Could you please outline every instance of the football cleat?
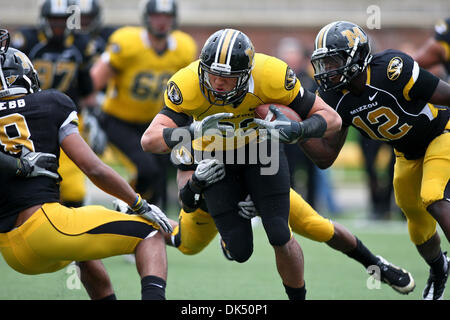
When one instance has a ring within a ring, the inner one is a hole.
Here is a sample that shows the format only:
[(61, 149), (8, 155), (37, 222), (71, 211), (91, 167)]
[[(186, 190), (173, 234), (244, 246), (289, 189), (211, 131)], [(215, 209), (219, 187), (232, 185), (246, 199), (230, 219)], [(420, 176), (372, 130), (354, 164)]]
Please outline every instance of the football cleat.
[(219, 240), (220, 244), (223, 254), (227, 260), (232, 261), (234, 261), (234, 259), (231, 255), (228, 249), (226, 249), (226, 247), (225, 243), (221, 237), (219, 237)]
[(439, 275), (433, 273), (431, 269), (430, 270), (429, 279), (428, 277), (427, 283), (423, 291), (423, 296), (422, 294), (424, 300), (442, 300), (444, 293), (447, 280), (450, 268), (449, 267), (450, 258), (446, 254), (448, 253), (444, 252), (445, 259), (446, 263), (445, 268), (443, 274)]
[(407, 294), (413, 291), (415, 287), (415, 282), (411, 274), (407, 271), (392, 264), (382, 257), (380, 256), (376, 256), (379, 260), (377, 265), (380, 269), (380, 280), (390, 286), (396, 291), (402, 294)]

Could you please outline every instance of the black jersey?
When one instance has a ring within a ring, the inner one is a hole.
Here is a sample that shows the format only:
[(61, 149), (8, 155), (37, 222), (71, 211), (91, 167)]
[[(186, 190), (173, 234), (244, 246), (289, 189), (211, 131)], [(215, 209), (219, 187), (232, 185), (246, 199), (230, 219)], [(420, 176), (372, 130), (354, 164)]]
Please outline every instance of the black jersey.
[(448, 18), (443, 21), (438, 22), (435, 26), (435, 37), (436, 41), (440, 42), (446, 49), (446, 61), (444, 62), (444, 66), (446, 69), (448, 77), (450, 77), (450, 18)]
[[(67, 124), (77, 121), (76, 107), (74, 103), (68, 96), (55, 90), (47, 90), (10, 100), (0, 101), (0, 152), (19, 157), (22, 145), (35, 152), (45, 152), (54, 154), (59, 157), (60, 148), (59, 143), (60, 129)], [(25, 178), (15, 176), (9, 179), (7, 184), (0, 184), (0, 191), (2, 195), (0, 199), (0, 233), (10, 230), (19, 212), (34, 205), (50, 202), (58, 202), (60, 198), (58, 181), (44, 176)]]
[(68, 95), (78, 105), (81, 98), (90, 94), (93, 90), (92, 82), (90, 76), (89, 71), (92, 55), (88, 36), (81, 34), (76, 34), (68, 36), (63, 43), (55, 43), (47, 41), (46, 37), (39, 29), (33, 28), (24, 28), (15, 33), (12, 38), (12, 46), (22, 51), (29, 57), (38, 73), (42, 89), (56, 89)]
[(445, 126), (449, 119), (449, 111), (447, 107), (439, 107), (428, 103), (440, 79), (419, 67), (417, 63), (407, 54), (394, 50), (387, 50), (374, 55), (367, 69), (367, 80), (363, 92), (358, 96), (346, 90), (339, 92), (324, 92), (319, 89), (319, 95), (338, 112), (342, 119), (344, 126), (353, 126), (359, 130), (361, 134), (371, 139), (384, 141), (391, 145), (397, 150), (404, 153), (407, 159), (416, 159), (423, 156), (428, 145), (435, 137), (443, 132)]

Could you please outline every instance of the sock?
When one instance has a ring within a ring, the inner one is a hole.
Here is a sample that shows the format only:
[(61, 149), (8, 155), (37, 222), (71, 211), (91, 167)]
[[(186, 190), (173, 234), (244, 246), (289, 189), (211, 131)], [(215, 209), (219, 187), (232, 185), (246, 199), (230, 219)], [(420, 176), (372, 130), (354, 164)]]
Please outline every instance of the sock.
[(141, 279), (141, 288), (142, 300), (166, 300), (165, 295), (166, 281), (160, 277), (154, 276), (146, 276)]
[(114, 293), (112, 294), (107, 296), (100, 299), (98, 300), (117, 300), (117, 299)]
[(305, 300), (306, 294), (306, 288), (305, 290), (306, 284), (304, 284), (304, 286), (300, 288), (293, 288), (283, 284), (285, 288), (285, 290), (288, 296), (289, 300)]
[(434, 259), (430, 261), (427, 261), (427, 262), (431, 268), (433, 274), (438, 275), (444, 274), (447, 270), (448, 267), (446, 261), (445, 255), (440, 250), (439, 256)]
[(350, 251), (345, 253), (346, 255), (362, 264), (366, 269), (370, 266), (372, 265), (376, 265), (379, 260), (378, 258), (371, 253), (369, 249), (365, 247), (363, 243), (357, 238), (356, 237), (357, 244), (356, 248), (351, 250)]

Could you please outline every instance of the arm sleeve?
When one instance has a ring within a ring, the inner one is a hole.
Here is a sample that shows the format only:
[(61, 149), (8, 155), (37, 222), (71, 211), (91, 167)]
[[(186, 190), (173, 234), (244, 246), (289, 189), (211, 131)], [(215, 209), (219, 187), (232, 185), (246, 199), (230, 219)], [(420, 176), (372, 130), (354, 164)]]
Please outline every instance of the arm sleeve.
[(294, 99), (288, 106), (294, 110), (302, 119), (306, 119), (308, 114), (312, 107), (314, 103), (316, 98), (315, 94), (309, 91), (302, 88), (301, 89), (297, 95)]

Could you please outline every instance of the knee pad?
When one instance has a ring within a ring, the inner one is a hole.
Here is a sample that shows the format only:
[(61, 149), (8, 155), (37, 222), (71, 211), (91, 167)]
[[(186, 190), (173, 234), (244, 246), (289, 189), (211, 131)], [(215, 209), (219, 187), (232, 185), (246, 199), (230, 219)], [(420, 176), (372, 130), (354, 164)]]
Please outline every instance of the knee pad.
[(291, 236), (291, 232), (287, 221), (283, 217), (277, 216), (271, 216), (273, 217), (262, 218), (262, 222), (268, 238), (269, 242), (272, 246), (282, 246), (290, 240)]
[(232, 257), (236, 262), (242, 263), (247, 261), (251, 256), (253, 252), (253, 239), (252, 234), (248, 235), (236, 234), (227, 240), (223, 239), (226, 245), (226, 249), (228, 250)]
[(252, 243), (248, 245), (244, 245), (237, 243), (235, 243), (231, 242), (229, 246), (228, 244), (226, 248), (229, 250), (229, 251), (234, 260), (239, 263), (243, 263), (247, 261), (251, 256), (253, 252), (253, 243)]

